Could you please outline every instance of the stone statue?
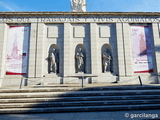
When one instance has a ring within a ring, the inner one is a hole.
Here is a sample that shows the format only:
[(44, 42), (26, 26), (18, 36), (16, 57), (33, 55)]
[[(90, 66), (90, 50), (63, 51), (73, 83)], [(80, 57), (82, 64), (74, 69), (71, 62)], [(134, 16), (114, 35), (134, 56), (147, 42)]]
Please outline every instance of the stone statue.
[(57, 73), (59, 73), (59, 55), (56, 49), (54, 48), (53, 48), (49, 56), (50, 64), (50, 72)]
[(72, 12), (85, 12), (86, 10), (86, 4), (85, 0), (70, 0), (70, 4), (71, 4), (70, 8)]
[(112, 61), (110, 53), (107, 49), (105, 51), (104, 49), (102, 55), (102, 59), (103, 71), (104, 73), (111, 70), (111, 59)]
[(82, 54), (82, 49), (80, 48), (79, 47), (78, 51), (75, 56), (76, 60), (76, 67), (78, 72), (84, 72), (84, 67), (85, 69), (84, 64), (85, 64), (84, 57), (85, 57), (83, 53)]

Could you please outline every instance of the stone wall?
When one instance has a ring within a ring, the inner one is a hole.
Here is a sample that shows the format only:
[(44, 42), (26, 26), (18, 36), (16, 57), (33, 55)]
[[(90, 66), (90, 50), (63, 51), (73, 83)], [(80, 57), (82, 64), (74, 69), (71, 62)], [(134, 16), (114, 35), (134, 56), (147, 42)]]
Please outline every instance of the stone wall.
[[(83, 52), (85, 53), (85, 74), (93, 74), (99, 76), (92, 78), (87, 78), (87, 83), (114, 82), (118, 80), (121, 82), (138, 83), (138, 76), (142, 76), (143, 83), (159, 83), (158, 73), (160, 75), (160, 64), (159, 60), (160, 56), (160, 38), (159, 29), (160, 31), (159, 23), (160, 19), (158, 15), (160, 14), (152, 13), (153, 15), (145, 13), (138, 13), (140, 14), (130, 13), (125, 14), (119, 13), (112, 14), (106, 13), (74, 13), (42, 13), (38, 13), (33, 13), (32, 15), (28, 15), (28, 13), (17, 13), (17, 17), (13, 17), (10, 13), (0, 13), (0, 42), (1, 40), (0, 49), (0, 86), (4, 86), (19, 85), (21, 80), (22, 75), (5, 75), (6, 53), (7, 46), (6, 48), (8, 33), (8, 29), (10, 25), (20, 26), (22, 25), (26, 25), (30, 27), (29, 52), (28, 64), (28, 68), (27, 75), (23, 76), (24, 78), (25, 84), (31, 85), (35, 84), (60, 83), (78, 83), (78, 78), (67, 77), (67, 76), (76, 74), (75, 60), (75, 56), (76, 52), (79, 47), (83, 48)], [(130, 32), (130, 25), (144, 25), (144, 24), (150, 27), (152, 42), (153, 61), (154, 73), (134, 73), (133, 67), (132, 52), (132, 46)], [(59, 55), (59, 74), (50, 73), (49, 70), (48, 56), (52, 48), (57, 48)], [(102, 63), (102, 53), (103, 49), (109, 49), (112, 57), (112, 67), (111, 71), (104, 73)]]

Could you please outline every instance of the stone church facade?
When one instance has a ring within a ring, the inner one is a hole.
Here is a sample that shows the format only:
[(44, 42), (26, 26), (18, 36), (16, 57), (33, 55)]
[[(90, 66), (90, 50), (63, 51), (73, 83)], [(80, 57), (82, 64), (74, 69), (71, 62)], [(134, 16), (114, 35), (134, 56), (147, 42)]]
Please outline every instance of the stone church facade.
[[(160, 79), (159, 75), (160, 73), (160, 13), (138, 13), (94, 12), (0, 12), (0, 53), (0, 87), (6, 86), (19, 85), (23, 76), (23, 84), (30, 85), (35, 85), (41, 83), (45, 84), (52, 83), (57, 83), (61, 84), (68, 83), (78, 83), (80, 78), (69, 77), (72, 75), (85, 74), (96, 75), (96, 77), (90, 77), (86, 78), (86, 83), (108, 83), (117, 81), (122, 82), (128, 82), (131, 84), (138, 84), (138, 76), (141, 76), (142, 82), (145, 84), (153, 84), (159, 83)], [(84, 57), (83, 63), (84, 61), (83, 71), (79, 73), (77, 69), (76, 55), (80, 47), (81, 50)], [(55, 71), (51, 71), (50, 54), (54, 48), (57, 52), (58, 60)], [(109, 62), (104, 64), (104, 51), (108, 51), (110, 57)]]

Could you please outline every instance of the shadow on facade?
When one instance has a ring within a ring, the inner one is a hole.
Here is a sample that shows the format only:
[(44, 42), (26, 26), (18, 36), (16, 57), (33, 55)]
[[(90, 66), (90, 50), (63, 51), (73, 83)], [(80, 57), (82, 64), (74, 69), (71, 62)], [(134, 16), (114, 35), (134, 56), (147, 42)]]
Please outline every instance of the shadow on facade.
[(160, 46), (155, 46), (155, 50), (156, 52), (160, 52)]
[[(156, 52), (160, 53), (160, 46), (155, 46), (155, 52)], [(158, 75), (160, 75), (160, 72), (158, 72)]]

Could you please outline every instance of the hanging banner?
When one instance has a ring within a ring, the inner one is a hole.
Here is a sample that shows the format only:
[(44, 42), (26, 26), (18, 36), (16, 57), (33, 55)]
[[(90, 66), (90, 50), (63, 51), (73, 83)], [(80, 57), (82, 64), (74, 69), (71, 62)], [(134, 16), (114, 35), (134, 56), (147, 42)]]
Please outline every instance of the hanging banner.
[(131, 32), (132, 48), (132, 54), (134, 65), (134, 73), (148, 73), (153, 72), (153, 69), (152, 54), (151, 41), (150, 30), (148, 26), (131, 26)]
[(7, 52), (6, 69), (6, 75), (25, 75), (27, 73), (28, 59), (28, 50), (29, 34), (29, 27), (25, 26), (10, 26), (9, 28), (8, 41), (7, 48)]

